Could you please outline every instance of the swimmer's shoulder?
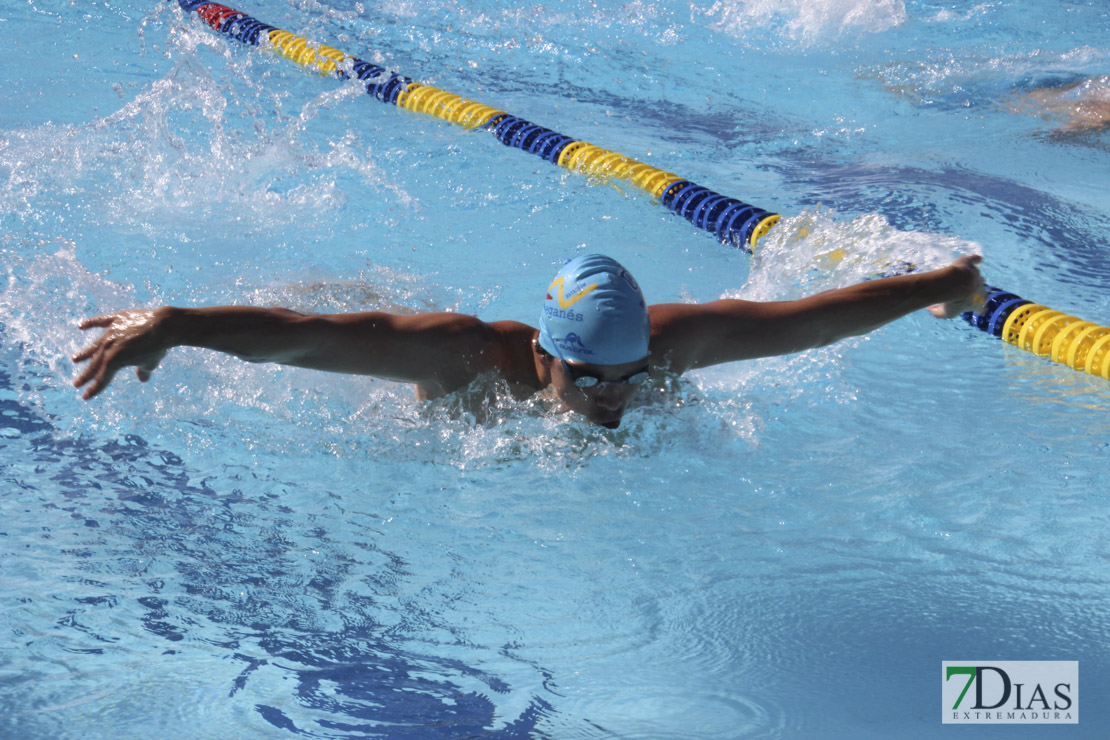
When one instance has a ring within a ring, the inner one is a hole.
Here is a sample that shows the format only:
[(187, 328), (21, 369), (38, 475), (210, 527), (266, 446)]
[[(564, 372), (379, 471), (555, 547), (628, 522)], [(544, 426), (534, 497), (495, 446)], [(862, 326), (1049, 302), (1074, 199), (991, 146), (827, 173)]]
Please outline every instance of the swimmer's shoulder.
[(649, 305), (649, 312), (651, 331), (649, 345), (652, 357), (653, 374), (681, 375), (693, 365), (693, 359), (704, 340), (707, 310), (704, 304), (667, 303)]
[(506, 320), (487, 323), (493, 338), (490, 361), (493, 369), (514, 388), (514, 394), (535, 392), (543, 387), (537, 374), (533, 349), (533, 342), (539, 333), (534, 327), (521, 322)]
[(406, 324), (406, 328), (434, 336), (435, 346), (424, 354), (425, 364), (431, 368), (429, 376), (416, 383), (417, 397), (422, 400), (437, 398), (463, 390), (481, 379), (507, 381), (513, 395), (524, 398), (542, 388), (538, 378), (531, 347), (537, 331), (526, 324), (512, 321), (486, 322), (472, 315), (441, 312), (401, 317), (396, 320)]

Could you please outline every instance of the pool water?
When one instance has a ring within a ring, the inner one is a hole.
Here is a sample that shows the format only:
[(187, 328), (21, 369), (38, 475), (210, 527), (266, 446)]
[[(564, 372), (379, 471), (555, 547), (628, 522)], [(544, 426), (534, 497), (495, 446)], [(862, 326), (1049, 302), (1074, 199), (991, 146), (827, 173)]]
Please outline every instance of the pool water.
[[(141, 305), (277, 304), (305, 311), (450, 310), (535, 323), (542, 289), (566, 256), (602, 250), (628, 265), (652, 302), (788, 298), (865, 279), (894, 261), (932, 267), (980, 251), (989, 283), (1093, 322), (1110, 325), (1110, 130), (1090, 120), (1108, 96), (1110, 12), (1100, 0), (972, 3), (887, 0), (501, 3), (303, 0), (235, 5), (262, 20), (784, 215), (754, 257), (716, 242), (641, 194), (554, 167), (476, 132), (378, 103), (357, 89), (217, 35), (171, 2), (27, 0), (0, 10), (0, 244), (6, 276), (0, 291), (0, 736), (13, 738), (292, 737), (788, 738), (1103, 737), (1108, 726), (1110, 570), (1110, 384), (923, 313), (823, 350), (693, 372), (676, 388), (648, 390), (617, 431), (594, 428), (537, 404), (495, 395), (477, 415), (451, 399), (420, 404), (398, 383), (247, 364), (201, 351), (173, 350), (148, 385), (121, 374), (103, 396), (85, 404), (70, 385), (80, 317)], [(1082, 686), (1078, 726), (942, 726), (938, 669), (942, 660), (1078, 660)]]

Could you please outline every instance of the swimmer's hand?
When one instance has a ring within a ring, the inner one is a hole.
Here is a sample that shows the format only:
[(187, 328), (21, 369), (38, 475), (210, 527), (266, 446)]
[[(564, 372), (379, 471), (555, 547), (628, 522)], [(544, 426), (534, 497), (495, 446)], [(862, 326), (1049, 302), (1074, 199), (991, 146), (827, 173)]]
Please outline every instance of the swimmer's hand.
[(81, 329), (104, 328), (104, 332), (91, 344), (74, 355), (71, 360), (75, 363), (89, 362), (73, 383), (75, 387), (80, 388), (87, 385), (82, 396), (85, 400), (93, 398), (105, 389), (119, 370), (125, 367), (134, 366), (139, 380), (146, 383), (169, 349), (163, 338), (161, 315), (158, 309), (152, 310), (132, 309), (85, 319), (77, 325)]
[(981, 255), (971, 255), (958, 258), (946, 269), (949, 276), (953, 298), (945, 302), (930, 306), (926, 309), (935, 317), (949, 319), (968, 311), (982, 311), (987, 297), (984, 280), (979, 271), (978, 266), (982, 260)]

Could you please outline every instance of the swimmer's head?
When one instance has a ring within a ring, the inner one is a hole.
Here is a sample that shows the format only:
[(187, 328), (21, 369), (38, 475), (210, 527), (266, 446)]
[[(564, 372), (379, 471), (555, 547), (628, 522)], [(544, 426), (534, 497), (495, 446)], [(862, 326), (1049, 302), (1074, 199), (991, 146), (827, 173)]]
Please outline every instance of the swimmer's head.
[(565, 361), (596, 365), (620, 365), (642, 361), (649, 355), (650, 327), (647, 306), (638, 284), (623, 266), (609, 257), (594, 254), (581, 256), (568, 261), (554, 278), (547, 291), (540, 317), (538, 343), (548, 354)]

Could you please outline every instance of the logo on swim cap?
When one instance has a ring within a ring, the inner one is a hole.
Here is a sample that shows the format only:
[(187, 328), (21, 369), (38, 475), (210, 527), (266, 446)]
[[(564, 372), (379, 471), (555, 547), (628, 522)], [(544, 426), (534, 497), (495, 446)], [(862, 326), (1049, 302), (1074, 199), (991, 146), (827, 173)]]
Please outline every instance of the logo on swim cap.
[(546, 299), (549, 301), (554, 300), (550, 292), (555, 288), (558, 287), (558, 304), (560, 308), (566, 309), (573, 305), (592, 291), (599, 285), (594, 283), (587, 286), (572, 295), (569, 299), (565, 297), (565, 278), (559, 275), (552, 283), (549, 287)]
[(586, 255), (567, 262), (549, 286), (540, 319), (539, 345), (547, 352), (562, 359), (603, 365), (630, 363), (647, 357), (650, 328), (646, 303), (638, 285), (625, 268), (611, 258), (601, 255)]
[(569, 333), (564, 337), (554, 340), (562, 351), (564, 358), (573, 354), (577, 354), (594, 355), (593, 351), (586, 347), (578, 335), (574, 333)]

